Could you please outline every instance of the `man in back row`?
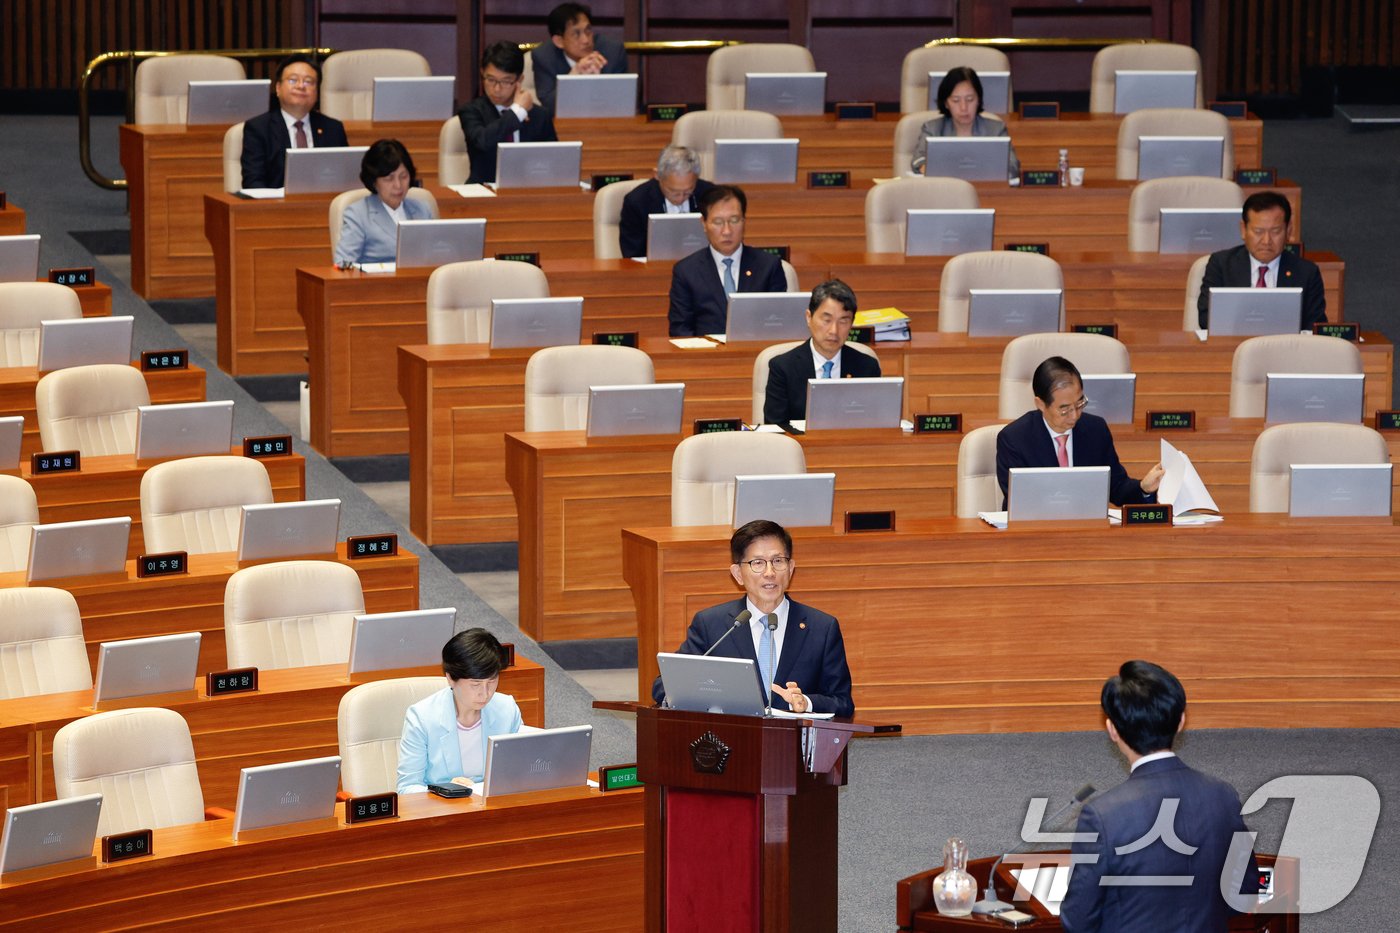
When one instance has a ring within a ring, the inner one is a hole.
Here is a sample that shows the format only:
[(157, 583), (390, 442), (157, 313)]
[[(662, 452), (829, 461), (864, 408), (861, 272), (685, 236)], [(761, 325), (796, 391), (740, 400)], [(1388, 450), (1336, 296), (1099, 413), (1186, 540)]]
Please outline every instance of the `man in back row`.
[(515, 43), (500, 41), (485, 48), (481, 61), (482, 95), (468, 103), (459, 113), (470, 161), (468, 183), (483, 184), (496, 181), (497, 152), (499, 143), (526, 142), (551, 142), (557, 140), (551, 113), (547, 107), (535, 103), (533, 96), (523, 86), (524, 55)]
[(857, 308), (856, 296), (848, 285), (838, 278), (822, 283), (813, 290), (808, 307), (807, 322), (812, 338), (770, 360), (763, 419), (765, 424), (776, 424), (789, 431), (794, 430), (791, 422), (805, 420), (808, 382), (813, 379), (869, 378), (882, 375), (878, 359), (847, 343)]
[(620, 40), (594, 33), (591, 18), (591, 7), (578, 3), (562, 3), (552, 10), (548, 18), (549, 41), (540, 44), (531, 53), (535, 92), (541, 102), (553, 112), (556, 108), (557, 80), (560, 75), (622, 74), (627, 72), (625, 47)]
[(624, 197), (620, 215), (619, 240), (621, 255), (625, 258), (643, 257), (647, 255), (648, 239), (648, 217), (652, 214), (698, 213), (700, 199), (713, 187), (712, 183), (700, 178), (701, 162), (698, 153), (684, 146), (670, 145), (661, 152), (653, 178), (636, 187)]

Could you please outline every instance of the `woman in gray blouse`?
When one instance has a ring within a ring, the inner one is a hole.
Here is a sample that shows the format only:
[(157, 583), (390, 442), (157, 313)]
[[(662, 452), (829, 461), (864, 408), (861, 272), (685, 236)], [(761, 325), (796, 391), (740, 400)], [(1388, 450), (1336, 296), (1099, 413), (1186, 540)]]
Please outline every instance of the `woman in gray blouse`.
[[(939, 85), (937, 96), (937, 105), (941, 115), (924, 123), (920, 131), (911, 166), (914, 174), (924, 174), (928, 136), (964, 136), (993, 137), (1009, 135), (1004, 121), (992, 115), (981, 113), (982, 85), (975, 71), (968, 67), (957, 67), (949, 70)], [(1009, 147), (1008, 178), (1019, 178), (1020, 166), (1013, 147)]]

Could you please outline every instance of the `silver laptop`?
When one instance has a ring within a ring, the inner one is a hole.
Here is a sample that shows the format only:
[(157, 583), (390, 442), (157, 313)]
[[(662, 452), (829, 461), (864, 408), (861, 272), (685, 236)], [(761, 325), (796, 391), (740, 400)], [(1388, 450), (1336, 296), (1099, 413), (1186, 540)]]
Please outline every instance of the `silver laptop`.
[(590, 386), (586, 434), (590, 437), (665, 434), (680, 434), (684, 394), (684, 383), (663, 383), (647, 385)]
[(23, 416), (0, 417), (0, 472), (11, 472), (19, 470), (19, 460), (22, 448)]
[(1289, 514), (1293, 517), (1389, 517), (1392, 512), (1392, 464), (1290, 464)]
[(1110, 470), (1108, 466), (1089, 467), (1011, 468), (1008, 473), (1008, 522), (1054, 520), (1107, 520)]
[[(979, 108), (983, 111), (998, 114), (1008, 114), (1011, 109), (1009, 89), (1010, 85), (1010, 71), (977, 71), (983, 90)], [(937, 97), (939, 87), (947, 72), (928, 72), (928, 99), (927, 110), (939, 110)]]
[(810, 336), (807, 320), (807, 311), (811, 294), (803, 292), (745, 293), (735, 291), (729, 298), (727, 311), (726, 342), (757, 341), (773, 342), (805, 339)]
[(348, 673), (353, 674), (366, 671), (387, 670), (437, 665), (441, 662), (443, 647), (454, 633), (456, 609), (444, 608), (358, 615), (353, 618)]
[(1266, 373), (1265, 424), (1312, 422), (1360, 423), (1363, 417), (1364, 401), (1364, 374), (1294, 374)]
[(333, 816), (342, 760), (338, 755), (320, 758), (243, 768), (241, 772), (233, 826), (234, 839), (243, 831), (303, 821), (328, 818)]
[(968, 336), (976, 337), (1020, 336), (1035, 333), (1053, 333), (1061, 330), (1062, 289), (969, 289)]
[(202, 633), (190, 632), (101, 643), (94, 689), (94, 703), (132, 697), (192, 690), (196, 680)]
[(421, 120), (443, 121), (453, 116), (455, 76), (414, 77), (375, 77), (373, 88), (372, 121), (377, 122), (391, 122)]
[(753, 519), (769, 519), (785, 527), (831, 527), (833, 510), (835, 473), (806, 473), (802, 474), (735, 475), (733, 527), (737, 529)]
[(1108, 424), (1132, 424), (1134, 419), (1136, 374), (1086, 374), (1082, 374), (1082, 388), (1087, 401), (1086, 412), (1102, 417)]
[(566, 142), (540, 142), (500, 143), (497, 148), (497, 163), (496, 184), (498, 188), (559, 187), (577, 188), (580, 182), (582, 141)]
[(341, 502), (338, 498), (242, 506), (238, 556), (239, 561), (287, 558), (308, 555), (327, 555), (335, 553)]
[(571, 787), (581, 787), (587, 785), (591, 750), (592, 725), (581, 725), (488, 737), (482, 796), (487, 797)]
[(823, 72), (804, 72), (800, 73), (747, 73), (745, 77), (745, 93), (743, 109), (770, 113), (778, 116), (821, 115), (825, 112), (827, 73)]
[(40, 325), (37, 367), (43, 373), (76, 366), (104, 364), (125, 364), (130, 363), (134, 316), (116, 316), (42, 321)]
[(799, 140), (795, 139), (716, 139), (714, 143), (714, 181), (718, 183), (775, 183), (786, 184), (796, 182)]
[(1192, 176), (1223, 177), (1224, 138), (1219, 136), (1141, 136), (1139, 140), (1138, 181), (1167, 177)]
[(33, 282), (39, 279), (39, 254), (41, 237), (37, 233), (24, 235), (0, 236), (0, 282)]
[[(768, 692), (762, 684), (756, 662), (750, 659), (671, 653), (657, 653), (657, 660), (667, 703), (672, 709), (735, 715), (764, 716), (768, 707)], [(734, 637), (747, 637), (741, 633)]]
[(132, 519), (128, 516), (37, 525), (32, 528), (27, 575), (27, 580), (32, 583), (49, 579), (124, 572)]
[(1180, 108), (1191, 109), (1196, 107), (1196, 92), (1197, 72), (1191, 71), (1144, 70), (1117, 70), (1115, 74), (1115, 96), (1114, 113), (1121, 114), (1151, 108)]
[(426, 219), (401, 221), (397, 227), (396, 264), (397, 268), (429, 267), (434, 268), (454, 262), (481, 260), (484, 254), (486, 220), (482, 218), (461, 218), (457, 219)]
[(899, 428), (903, 406), (904, 377), (874, 377), (870, 378), (812, 379), (808, 380), (806, 430), (880, 428)]
[(493, 299), (490, 336), (490, 348), (537, 348), (580, 344), (584, 297), (556, 297), (558, 298)]
[(72, 860), (92, 858), (103, 799), (103, 794), (96, 793), (22, 806), (10, 807), (4, 814), (4, 828), (0, 843), (0, 875), (31, 868)]
[(555, 118), (588, 118), (631, 117), (637, 113), (638, 87), (639, 76), (635, 74), (606, 74), (602, 75), (559, 75), (557, 79)]
[(910, 256), (948, 256), (975, 251), (992, 250), (995, 209), (909, 209), (906, 213), (905, 255)]
[(1160, 208), (1159, 252), (1163, 254), (1189, 254), (1202, 255), (1239, 245), (1241, 241), (1239, 208)]
[(363, 184), (359, 176), (363, 157), (368, 148), (364, 146), (324, 147), (286, 150), (284, 193), (293, 194), (340, 192), (362, 188)]
[(649, 214), (648, 221), (647, 257), (650, 260), (675, 260), (683, 258), (707, 246), (708, 242), (704, 229), (703, 216), (698, 213), (682, 213), (678, 214)]
[(1211, 336), (1253, 336), (1297, 333), (1301, 328), (1302, 288), (1214, 287), (1209, 289), (1208, 302), (1208, 329)]
[(230, 126), (266, 112), (269, 104), (270, 84), (269, 79), (188, 81), (187, 116), (186, 123), (192, 125), (221, 125)]
[(972, 181), (1005, 181), (1008, 176), (1009, 137), (952, 137), (930, 136), (926, 138), (927, 159), (923, 173), (929, 177), (952, 177)]
[(183, 457), (230, 453), (234, 408), (233, 400), (216, 401), (138, 406), (135, 456), (137, 460)]

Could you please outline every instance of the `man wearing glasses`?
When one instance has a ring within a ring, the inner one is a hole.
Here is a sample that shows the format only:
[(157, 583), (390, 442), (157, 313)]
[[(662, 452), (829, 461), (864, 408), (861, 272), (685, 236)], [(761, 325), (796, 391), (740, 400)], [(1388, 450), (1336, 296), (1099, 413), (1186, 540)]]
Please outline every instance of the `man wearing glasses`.
[(471, 164), (467, 183), (482, 184), (496, 181), (497, 144), (504, 142), (551, 142), (557, 140), (550, 110), (535, 102), (531, 93), (523, 87), (524, 55), (516, 44), (502, 41), (488, 46), (482, 57), (482, 86), (484, 94), (468, 103), (459, 114)]
[[(796, 712), (824, 712), (846, 717), (854, 715), (851, 678), (838, 622), (836, 618), (786, 598), (785, 592), (795, 570), (791, 537), (778, 523), (755, 519), (734, 532), (730, 544), (732, 577), (747, 592), (745, 597), (697, 612), (677, 653), (701, 655), (718, 644), (712, 655), (756, 661), (760, 677), (771, 686), (771, 706)], [(751, 615), (747, 624), (720, 642), (745, 610)], [(654, 700), (661, 703), (664, 693), (659, 676), (653, 686)]]
[(1106, 466), (1110, 468), (1109, 499), (1116, 505), (1153, 501), (1165, 471), (1160, 463), (1155, 464), (1140, 481), (1128, 477), (1119, 460), (1108, 425), (1101, 417), (1083, 412), (1089, 401), (1084, 395), (1081, 375), (1072, 362), (1058, 355), (1041, 362), (1031, 378), (1036, 407), (1002, 429), (997, 438), (997, 476), (1003, 495), (1004, 510), (1010, 469), (1082, 466)]

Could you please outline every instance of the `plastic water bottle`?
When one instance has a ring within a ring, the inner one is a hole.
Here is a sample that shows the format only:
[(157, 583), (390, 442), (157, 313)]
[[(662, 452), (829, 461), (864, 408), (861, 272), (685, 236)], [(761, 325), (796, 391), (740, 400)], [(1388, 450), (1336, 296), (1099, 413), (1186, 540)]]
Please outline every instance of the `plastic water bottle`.
[(1068, 186), (1069, 180), (1069, 162), (1067, 149), (1060, 149), (1058, 166), (1059, 184), (1062, 188)]

